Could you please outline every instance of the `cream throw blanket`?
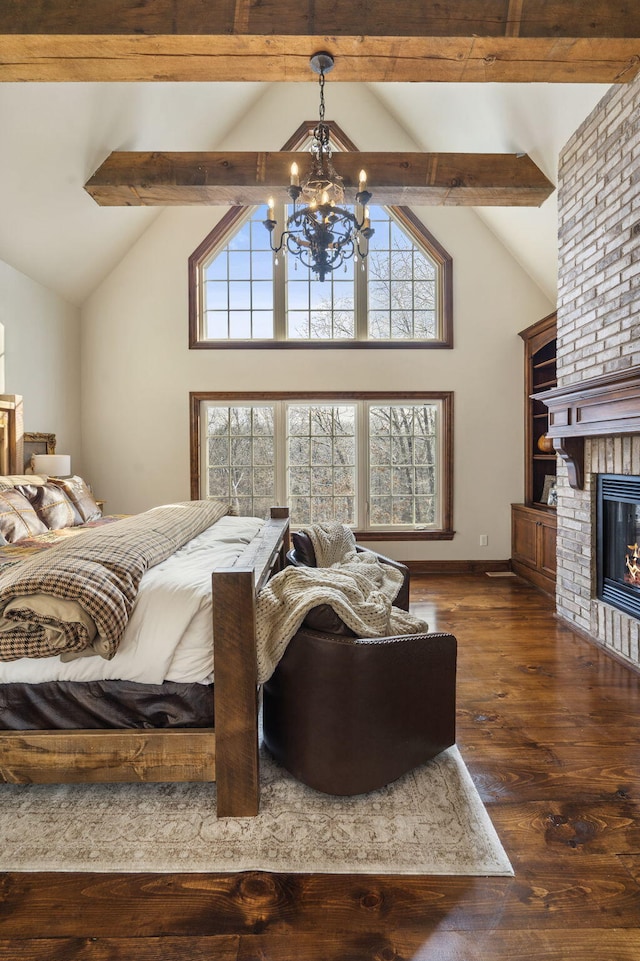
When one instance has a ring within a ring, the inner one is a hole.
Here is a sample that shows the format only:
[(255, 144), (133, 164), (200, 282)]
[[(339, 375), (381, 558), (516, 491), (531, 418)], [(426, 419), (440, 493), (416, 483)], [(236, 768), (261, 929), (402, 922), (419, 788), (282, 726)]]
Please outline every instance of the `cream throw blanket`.
[(327, 566), (312, 568), (291, 566), (276, 574), (259, 593), (257, 603), (257, 646), (258, 678), (261, 683), (269, 679), (291, 639), (300, 627), (307, 613), (316, 606), (328, 604), (358, 637), (368, 638), (425, 633), (429, 630), (426, 622), (392, 605), (403, 580), (402, 572), (381, 562), (371, 551), (356, 552), (353, 534), (347, 527), (335, 525), (314, 525), (304, 530), (312, 540), (318, 565), (330, 561)]

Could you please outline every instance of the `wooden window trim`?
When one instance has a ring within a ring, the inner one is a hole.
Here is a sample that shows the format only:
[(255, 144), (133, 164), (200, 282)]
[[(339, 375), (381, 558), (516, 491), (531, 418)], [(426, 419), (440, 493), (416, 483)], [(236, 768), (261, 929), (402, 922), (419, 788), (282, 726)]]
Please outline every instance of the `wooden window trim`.
[(228, 401), (232, 403), (287, 400), (336, 402), (351, 400), (409, 401), (414, 402), (437, 400), (442, 404), (441, 446), (443, 462), (442, 483), (442, 529), (425, 531), (354, 531), (359, 541), (413, 541), (452, 540), (455, 534), (453, 527), (453, 478), (454, 474), (453, 455), (453, 392), (449, 391), (241, 391), (194, 391), (189, 394), (190, 414), (190, 459), (191, 499), (196, 500), (200, 498), (201, 472), (201, 404), (207, 401)]
[[(246, 214), (247, 207), (232, 207), (219, 221), (190, 256), (188, 262), (189, 349), (219, 350), (290, 349), (303, 350), (350, 349), (367, 350), (392, 349), (453, 349), (453, 259), (409, 207), (384, 205), (409, 234), (425, 246), (440, 270), (442, 299), (440, 323), (442, 335), (438, 340), (374, 341), (292, 341), (256, 340), (246, 341), (200, 340), (200, 292), (199, 275), (202, 262), (210, 256), (212, 249), (221, 245)], [(312, 133), (318, 121), (304, 121), (281, 149), (288, 151), (298, 149)], [(333, 141), (342, 150), (357, 152), (357, 148), (333, 121), (328, 123)]]

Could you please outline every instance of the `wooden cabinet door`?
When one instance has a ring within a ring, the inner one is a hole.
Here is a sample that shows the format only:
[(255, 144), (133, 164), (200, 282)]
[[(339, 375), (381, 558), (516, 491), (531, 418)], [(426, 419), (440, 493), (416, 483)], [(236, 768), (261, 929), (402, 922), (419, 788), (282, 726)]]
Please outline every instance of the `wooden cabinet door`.
[(512, 551), (514, 558), (531, 565), (537, 566), (537, 533), (536, 520), (526, 513), (514, 509), (512, 515), (513, 526), (512, 531), (512, 538), (513, 542)]
[(556, 572), (556, 527), (541, 522), (538, 531), (539, 536), (538, 566), (542, 571), (555, 578)]
[(540, 510), (521, 504), (513, 504), (512, 509), (512, 567), (514, 571), (553, 597), (555, 591), (556, 569), (556, 517), (554, 513)]

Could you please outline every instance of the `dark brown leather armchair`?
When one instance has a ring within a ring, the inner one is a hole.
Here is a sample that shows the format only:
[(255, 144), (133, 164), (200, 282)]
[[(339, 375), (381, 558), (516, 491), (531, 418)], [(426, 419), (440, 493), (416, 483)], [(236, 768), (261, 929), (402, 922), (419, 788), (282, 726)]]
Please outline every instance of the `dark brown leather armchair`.
[(289, 644), (272, 677), (264, 684), (264, 734), (266, 746), (280, 764), (306, 785), (328, 794), (355, 795), (384, 786), (455, 743), (456, 638), (443, 632), (370, 639), (354, 637), (351, 631), (312, 630), (305, 622)]

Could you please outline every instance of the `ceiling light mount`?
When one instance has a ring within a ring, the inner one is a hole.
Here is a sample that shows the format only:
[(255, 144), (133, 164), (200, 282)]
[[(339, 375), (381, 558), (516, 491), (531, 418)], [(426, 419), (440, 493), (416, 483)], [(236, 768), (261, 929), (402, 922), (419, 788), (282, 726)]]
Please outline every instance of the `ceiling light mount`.
[(321, 51), (313, 55), (310, 59), (310, 66), (313, 72), (322, 75), (329, 73), (335, 67), (335, 61), (333, 57), (329, 52)]
[[(293, 204), (293, 211), (287, 220), (278, 243), (273, 244), (276, 225), (273, 200), (270, 198), (268, 219), (263, 222), (270, 235), (270, 246), (276, 257), (283, 248), (298, 258), (303, 265), (311, 269), (320, 281), (351, 258), (365, 260), (368, 254), (369, 240), (373, 234), (367, 206), (373, 196), (367, 189), (367, 178), (364, 169), (360, 173), (355, 202), (360, 218), (352, 211), (344, 207), (345, 192), (343, 178), (337, 173), (333, 164), (329, 128), (325, 120), (325, 105), (324, 96), (325, 74), (334, 67), (334, 58), (326, 52), (317, 52), (310, 60), (311, 69), (319, 75), (320, 102), (318, 123), (313, 130), (313, 138), (309, 149), (312, 157), (310, 171), (301, 180), (297, 164), (292, 164), (290, 184), (287, 192)], [(306, 205), (297, 206), (301, 196)]]

